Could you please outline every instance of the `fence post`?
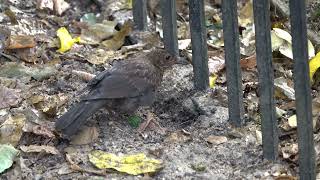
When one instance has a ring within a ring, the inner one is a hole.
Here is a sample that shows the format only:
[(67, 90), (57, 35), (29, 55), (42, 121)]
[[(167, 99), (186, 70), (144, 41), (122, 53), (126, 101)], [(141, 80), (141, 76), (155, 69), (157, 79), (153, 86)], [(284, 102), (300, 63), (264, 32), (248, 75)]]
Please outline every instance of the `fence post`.
[(227, 83), (228, 99), (229, 119), (230, 123), (236, 126), (241, 126), (243, 119), (243, 115), (244, 111), (243, 107), (242, 82), (240, 64), (239, 65), (240, 57), (239, 38), (237, 14), (237, 0), (222, 0), (222, 8), (223, 26), (225, 54)]
[(176, 8), (176, 0), (161, 0), (162, 23), (163, 31), (163, 38), (165, 50), (166, 48), (168, 52), (174, 55), (179, 55), (178, 43), (177, 34), (177, 27)]
[(133, 7), (133, 11), (132, 9), (133, 15), (134, 25), (135, 29), (142, 31), (145, 31), (147, 28), (147, 7), (146, 0), (134, 0), (132, 1)]
[(196, 89), (203, 90), (207, 89), (209, 85), (209, 72), (208, 65), (207, 44), (205, 20), (204, 5), (204, 0), (189, 0), (190, 22), (190, 27), (192, 46), (192, 58), (194, 77), (194, 85)]
[(290, 11), (291, 27), (293, 51), (294, 67), (294, 83), (296, 103), (296, 109), (298, 128), (297, 126), (298, 131), (299, 161), (299, 171), (301, 180), (310, 179), (316, 179), (315, 174), (315, 154), (314, 150), (313, 129), (312, 112), (311, 99), (310, 80), (309, 75), (308, 56), (307, 33), (306, 20), (305, 1), (301, 0), (290, 0)]
[(269, 6), (270, 8), (269, 0), (253, 0), (254, 18), (255, 26), (256, 44), (256, 56), (259, 79), (260, 108), (262, 125), (262, 136), (263, 154), (264, 158), (271, 160), (276, 160), (278, 156), (278, 133), (277, 120), (275, 111), (274, 94), (274, 88), (272, 58), (271, 38), (270, 33), (270, 19)]

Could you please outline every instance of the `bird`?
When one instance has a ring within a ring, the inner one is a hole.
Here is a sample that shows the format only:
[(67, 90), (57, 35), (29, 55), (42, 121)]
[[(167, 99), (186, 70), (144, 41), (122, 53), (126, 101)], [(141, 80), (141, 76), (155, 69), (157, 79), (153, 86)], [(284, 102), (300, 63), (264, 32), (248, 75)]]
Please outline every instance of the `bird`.
[(56, 120), (55, 125), (55, 129), (63, 138), (68, 139), (77, 133), (90, 117), (97, 111), (103, 107), (114, 112), (130, 114), (135, 112), (140, 106), (145, 106), (149, 107), (153, 104), (155, 97), (157, 88), (160, 86), (164, 72), (178, 62), (178, 57), (169, 53), (165, 49), (155, 48), (155, 49), (128, 59), (115, 62), (111, 68), (101, 72), (88, 82), (87, 87), (88, 93), (80, 98), (79, 102), (72, 106), (69, 110)]

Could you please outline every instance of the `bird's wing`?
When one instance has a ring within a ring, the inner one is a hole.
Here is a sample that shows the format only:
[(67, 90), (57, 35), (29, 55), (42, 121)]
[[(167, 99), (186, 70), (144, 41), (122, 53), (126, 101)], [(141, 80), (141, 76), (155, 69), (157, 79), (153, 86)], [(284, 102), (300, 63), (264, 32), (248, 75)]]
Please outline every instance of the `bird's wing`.
[(106, 76), (96, 84), (88, 95), (84, 100), (103, 99), (120, 98), (135, 97), (140, 96), (145, 92), (151, 88), (153, 88), (153, 85), (147, 82), (145, 78), (141, 77), (137, 77), (135, 76), (129, 77), (121, 75), (108, 75), (110, 76)]
[(88, 82), (87, 86), (91, 88), (92, 88), (98, 84), (104, 77), (110, 75), (110, 74), (109, 70), (104, 70), (106, 71), (103, 71), (98, 74)]

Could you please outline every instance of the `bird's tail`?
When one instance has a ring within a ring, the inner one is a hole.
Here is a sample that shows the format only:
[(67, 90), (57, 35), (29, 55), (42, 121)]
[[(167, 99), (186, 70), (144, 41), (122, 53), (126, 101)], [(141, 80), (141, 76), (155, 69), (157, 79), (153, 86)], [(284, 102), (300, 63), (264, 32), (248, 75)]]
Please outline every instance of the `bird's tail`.
[(82, 101), (72, 107), (55, 122), (55, 128), (58, 132), (62, 133), (63, 137), (68, 138), (76, 133), (83, 124), (87, 121), (89, 117), (106, 104), (106, 100), (90, 100), (88, 101)]

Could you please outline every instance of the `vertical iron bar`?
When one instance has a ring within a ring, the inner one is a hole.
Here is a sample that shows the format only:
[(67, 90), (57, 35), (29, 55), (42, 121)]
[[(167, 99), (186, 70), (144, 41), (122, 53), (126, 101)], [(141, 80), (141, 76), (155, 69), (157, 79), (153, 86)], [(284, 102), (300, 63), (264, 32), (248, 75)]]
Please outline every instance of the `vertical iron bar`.
[(263, 154), (265, 159), (272, 160), (276, 160), (278, 155), (278, 137), (277, 120), (275, 111), (274, 94), (274, 90), (272, 56), (271, 40), (270, 31), (270, 19), (269, 6), (270, 8), (269, 0), (253, 0), (254, 18), (255, 25), (256, 47), (256, 54), (257, 66), (259, 74), (260, 98), (260, 108), (262, 124), (262, 134)]
[(147, 28), (147, 7), (146, 0), (134, 0), (132, 1), (133, 7), (132, 11), (133, 13), (133, 17), (135, 29), (142, 31), (145, 31)]
[(242, 125), (244, 108), (243, 110), (242, 84), (241, 71), (239, 62), (240, 60), (239, 35), (237, 13), (237, 0), (223, 0), (222, 3), (223, 30), (224, 34), (225, 59), (226, 63), (226, 71), (227, 83), (228, 97), (229, 121), (234, 125), (238, 127)]
[(175, 55), (179, 55), (178, 43), (177, 34), (177, 27), (176, 8), (176, 0), (161, 0), (162, 23), (163, 31), (164, 46), (167, 51), (172, 54)]
[(194, 77), (194, 85), (196, 89), (203, 90), (207, 89), (209, 85), (209, 73), (208, 64), (207, 45), (207, 41), (206, 37), (207, 35), (205, 23), (204, 0), (189, 0), (190, 22), (190, 27), (192, 46), (192, 58)]
[(296, 102), (296, 113), (297, 113), (299, 153), (299, 170), (301, 180), (310, 179), (315, 179), (315, 154), (314, 150), (313, 129), (312, 112), (311, 99), (310, 80), (309, 75), (308, 56), (307, 33), (306, 20), (305, 1), (301, 0), (290, 0), (290, 11), (291, 27), (293, 51), (294, 67), (294, 83)]

